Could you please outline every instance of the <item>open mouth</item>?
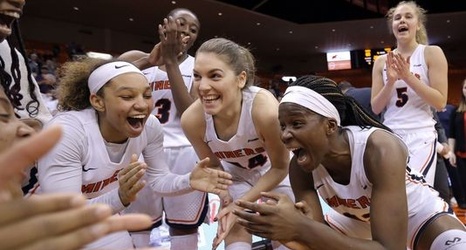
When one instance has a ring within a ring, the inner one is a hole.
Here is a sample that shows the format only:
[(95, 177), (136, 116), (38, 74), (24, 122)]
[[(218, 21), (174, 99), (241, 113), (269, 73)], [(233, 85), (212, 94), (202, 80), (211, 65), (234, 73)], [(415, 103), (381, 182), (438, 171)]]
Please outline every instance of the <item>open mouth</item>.
[(128, 117), (127, 120), (128, 122), (133, 128), (137, 129), (142, 127), (144, 122), (145, 115), (135, 115), (137, 116)]
[(398, 32), (403, 32), (408, 31), (408, 28), (406, 27), (400, 27), (398, 30)]
[(11, 24), (12, 24), (14, 20), (18, 19), (20, 16), (21, 15), (17, 12), (3, 11), (4, 12), (0, 12), (0, 27), (11, 29)]

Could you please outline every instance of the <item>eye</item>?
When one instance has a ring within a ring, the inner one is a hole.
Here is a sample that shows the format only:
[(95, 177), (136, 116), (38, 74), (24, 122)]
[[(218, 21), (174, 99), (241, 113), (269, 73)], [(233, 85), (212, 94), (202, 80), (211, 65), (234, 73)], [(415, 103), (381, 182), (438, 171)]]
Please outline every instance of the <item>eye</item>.
[(292, 124), (293, 129), (294, 128), (298, 128), (302, 127), (303, 123), (300, 121), (293, 121)]
[(4, 113), (0, 113), (0, 120), (3, 121), (8, 121), (10, 117), (10, 114)]
[(130, 100), (134, 97), (127, 95), (123, 95), (119, 97), (123, 99), (126, 100)]
[(199, 81), (201, 78), (199, 74), (195, 73), (193, 73), (194, 81)]

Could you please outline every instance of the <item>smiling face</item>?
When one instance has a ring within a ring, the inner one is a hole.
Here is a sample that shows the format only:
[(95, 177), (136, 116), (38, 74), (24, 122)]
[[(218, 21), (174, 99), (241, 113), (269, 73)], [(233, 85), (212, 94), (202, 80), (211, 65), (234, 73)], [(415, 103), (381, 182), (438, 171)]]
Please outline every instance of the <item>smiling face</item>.
[(23, 8), (25, 4), (25, 0), (0, 0), (0, 42), (1, 42), (11, 35), (12, 31), (12, 24), (14, 20), (19, 19), (22, 13)]
[(193, 13), (189, 11), (184, 9), (180, 9), (171, 14), (173, 18), (180, 21), (181, 31), (184, 37), (185, 36), (189, 36), (189, 38), (186, 42), (186, 46), (185, 47), (186, 51), (190, 49), (196, 40), (197, 39), (200, 28), (200, 24), (198, 19), (197, 18)]
[(411, 40), (416, 38), (416, 34), (420, 29), (420, 23), (416, 11), (415, 7), (411, 4), (402, 4), (396, 8), (393, 14), (392, 26), (392, 30), (397, 40)]
[(232, 68), (223, 60), (222, 56), (219, 56), (214, 53), (202, 52), (196, 55), (194, 71), (194, 85), (198, 87), (198, 93), (201, 101), (204, 107), (204, 111), (208, 114), (215, 115), (233, 106), (241, 101), (241, 89), (245, 86), (246, 76), (245, 72), (240, 73), (240, 75), (236, 75)]
[(99, 124), (102, 135), (106, 141), (116, 143), (123, 142), (130, 138), (139, 136), (143, 132), (144, 125), (152, 110), (153, 104), (151, 90), (146, 79), (143, 75), (136, 73), (125, 73), (114, 78), (103, 87), (103, 96), (91, 95), (91, 102), (93, 106), (99, 113)]
[(310, 172), (319, 166), (328, 150), (328, 141), (326, 129), (326, 123), (327, 119), (298, 104), (285, 102), (279, 105), (279, 118), (281, 129), (281, 138), (286, 147), (293, 152), (296, 157), (298, 165), (306, 171)]

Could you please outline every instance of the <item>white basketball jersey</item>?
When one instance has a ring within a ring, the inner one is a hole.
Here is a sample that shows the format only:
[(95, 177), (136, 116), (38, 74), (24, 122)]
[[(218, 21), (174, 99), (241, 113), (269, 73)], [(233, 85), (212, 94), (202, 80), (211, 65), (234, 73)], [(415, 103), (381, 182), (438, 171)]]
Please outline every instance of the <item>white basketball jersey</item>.
[[(153, 116), (150, 116), (146, 123), (146, 127), (141, 135), (137, 137), (128, 139), (120, 161), (114, 162), (110, 159), (105, 142), (100, 131), (95, 110), (93, 108), (80, 111), (73, 111), (58, 113), (51, 122), (51, 124), (60, 124), (60, 121), (75, 121), (75, 126), (81, 130), (84, 137), (83, 147), (80, 152), (82, 175), (81, 191), (89, 199), (97, 197), (109, 192), (119, 187), (117, 177), (120, 170), (129, 165), (132, 154), (140, 155), (148, 143), (146, 128), (158, 122)], [(46, 157), (45, 159), (41, 159), (39, 163), (39, 167), (56, 166), (62, 165), (59, 158)], [(46, 183), (41, 183), (41, 186), (50, 186)], [(63, 143), (60, 147), (66, 147)], [(65, 128), (65, 134), (68, 129)], [(72, 154), (77, 152), (68, 152)]]
[[(151, 86), (154, 103), (154, 109), (152, 112), (159, 120), (163, 127), (164, 131), (164, 147), (170, 147), (189, 146), (191, 145), (185, 135), (181, 127), (180, 120), (180, 115), (176, 108), (167, 73), (157, 67), (151, 67), (143, 71)], [(191, 91), (193, 79), (194, 57), (188, 55), (188, 56), (179, 66), (185, 85), (189, 93)]]
[[(33, 103), (31, 97), (29, 93), (29, 89), (28, 72), (26, 66), (26, 62), (22, 55), (16, 49), (15, 51), (17, 56), (19, 60), (19, 72), (14, 73), (20, 78), (20, 96), (21, 110), (15, 109), (15, 113), (21, 116), (21, 118), (36, 118), (40, 120), (44, 124), (49, 121), (52, 117), (44, 101), (40, 92), (38, 84), (36, 82), (34, 92), (37, 98), (38, 103)], [(12, 63), (11, 49), (7, 41), (5, 40), (0, 43), (0, 56), (4, 64), (4, 70), (11, 76), (13, 76), (11, 67)], [(36, 113), (34, 113), (30, 116), (26, 109), (29, 104), (33, 106), (29, 108), (35, 109)], [(13, 78), (10, 84), (10, 89), (15, 82)], [(33, 81), (35, 82), (35, 78), (31, 76)]]
[(242, 89), (243, 96), (241, 114), (237, 132), (230, 140), (225, 141), (218, 138), (215, 129), (213, 119), (211, 115), (205, 114), (206, 118), (206, 125), (205, 140), (216, 156), (222, 161), (222, 165), (227, 169), (236, 169), (234, 168), (261, 170), (260, 172), (264, 173), (270, 168), (271, 164), (269, 157), (267, 154), (264, 143), (256, 132), (252, 117), (252, 107), (254, 98), (261, 88), (253, 86)]
[[(402, 80), (395, 81), (395, 88), (384, 113), (384, 124), (396, 132), (397, 130), (418, 129), (429, 128), (434, 129), (435, 122), (433, 116), (430, 106), (411, 88)], [(409, 58), (410, 72), (424, 84), (430, 85), (428, 74), (428, 68), (426, 64), (424, 55), (425, 45), (418, 45), (418, 46)], [(383, 79), (384, 85), (387, 81), (386, 66), (385, 64), (383, 71)]]
[[(362, 221), (369, 222), (370, 218), (370, 213), (372, 185), (366, 176), (364, 166), (364, 154), (368, 138), (373, 132), (379, 128), (362, 129), (357, 126), (346, 126), (346, 132), (348, 135), (352, 161), (350, 182), (345, 186), (334, 181), (323, 166), (320, 166), (313, 171), (314, 187), (322, 198), (328, 205), (339, 213), (351, 218)], [(438, 212), (438, 207), (442, 207), (444, 203), (438, 196), (438, 193), (426, 184), (421, 174), (407, 167), (406, 176), (406, 187), (408, 206), (408, 216), (410, 217), (419, 213), (422, 209), (424, 214), (428, 214), (429, 216)], [(433, 204), (429, 208), (425, 204)], [(425, 213), (426, 210), (432, 210), (432, 212)]]

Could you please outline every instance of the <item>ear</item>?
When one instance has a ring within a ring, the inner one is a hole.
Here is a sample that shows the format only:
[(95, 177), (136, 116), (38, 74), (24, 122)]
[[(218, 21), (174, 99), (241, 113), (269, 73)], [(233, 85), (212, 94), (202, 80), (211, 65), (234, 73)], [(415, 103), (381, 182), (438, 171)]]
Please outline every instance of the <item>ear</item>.
[(329, 118), (327, 118), (327, 123), (326, 134), (329, 135), (330, 135), (336, 132), (337, 130), (338, 132), (338, 125), (335, 119)]
[(241, 89), (243, 89), (246, 84), (247, 79), (247, 75), (245, 71), (242, 71), (238, 76), (238, 87)]
[(105, 103), (102, 97), (95, 94), (91, 94), (89, 98), (91, 104), (93, 108), (99, 112), (104, 112), (105, 110)]

